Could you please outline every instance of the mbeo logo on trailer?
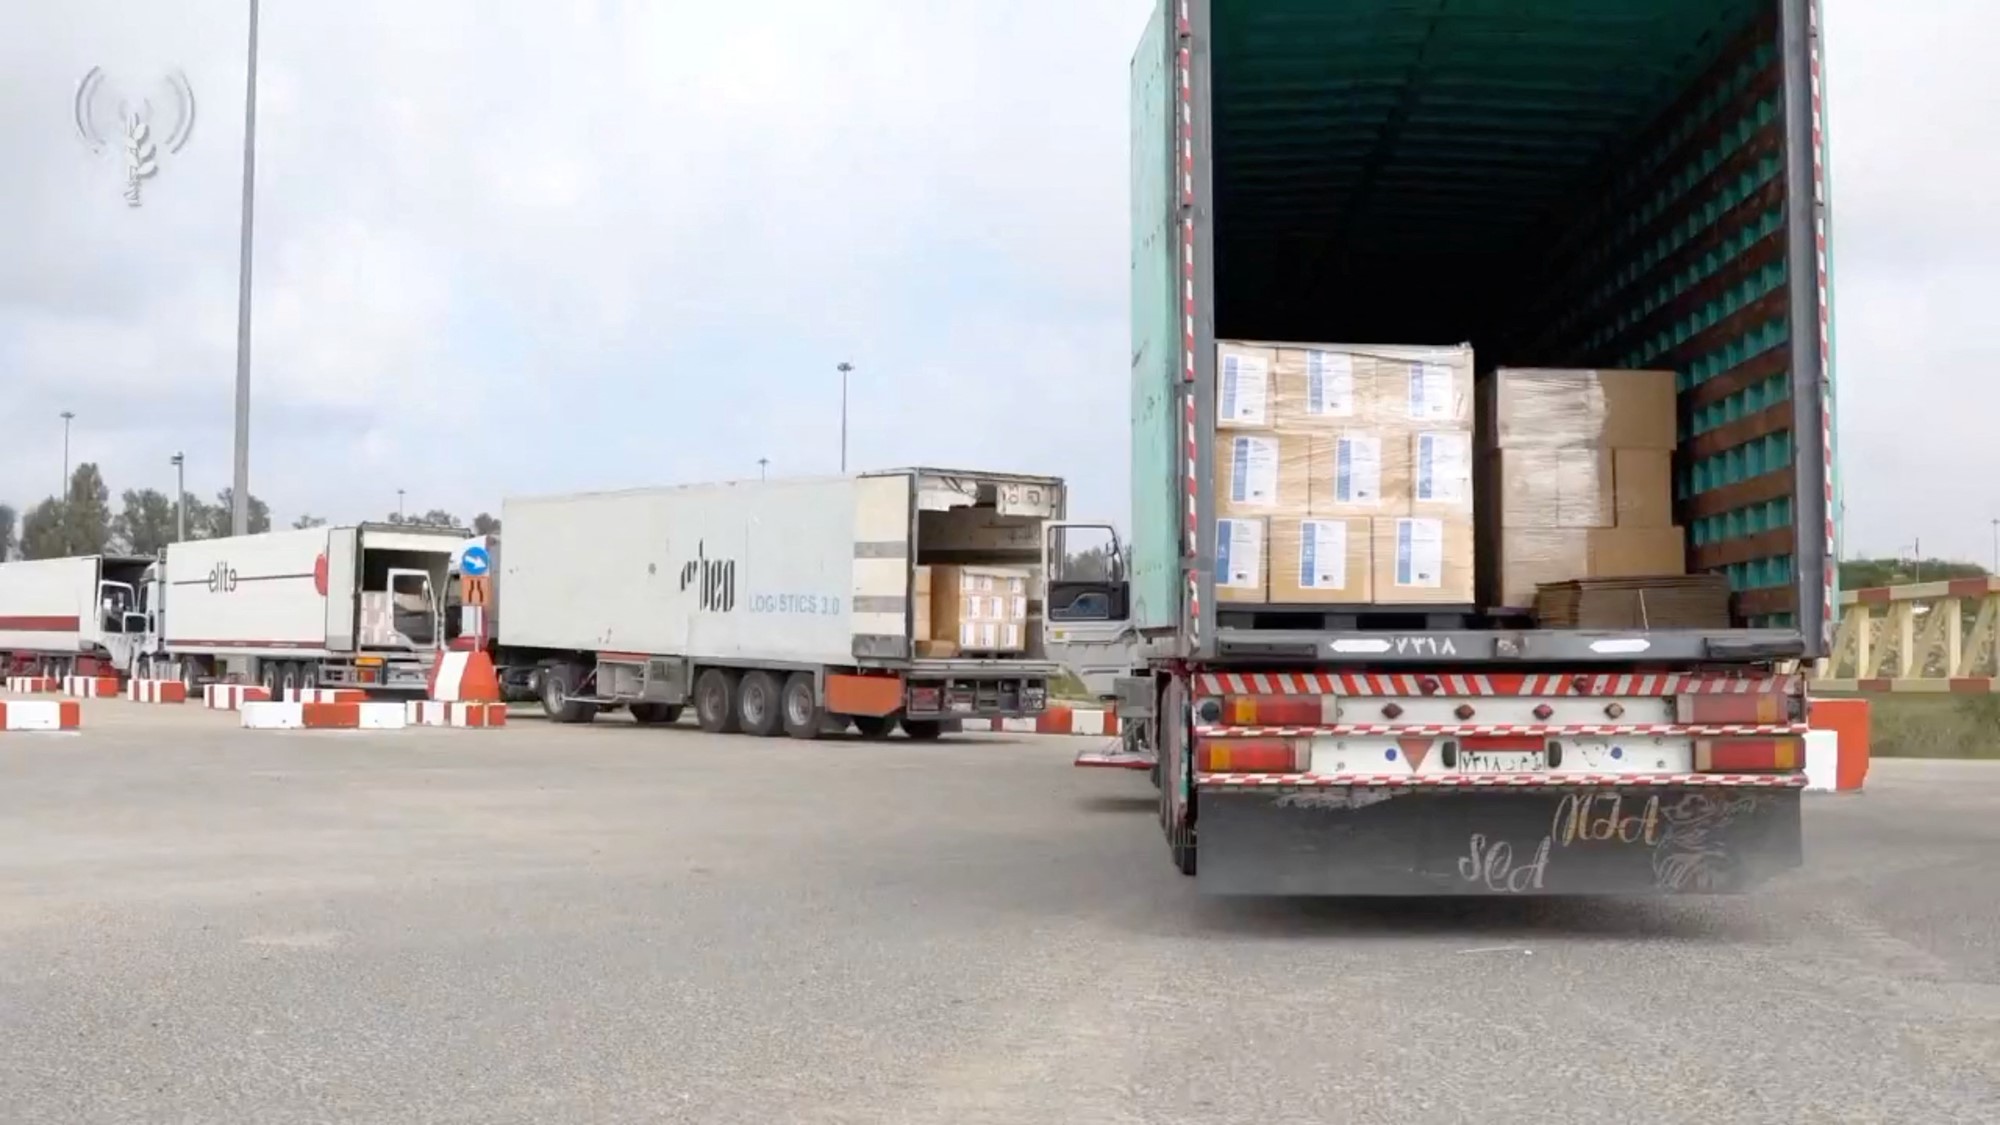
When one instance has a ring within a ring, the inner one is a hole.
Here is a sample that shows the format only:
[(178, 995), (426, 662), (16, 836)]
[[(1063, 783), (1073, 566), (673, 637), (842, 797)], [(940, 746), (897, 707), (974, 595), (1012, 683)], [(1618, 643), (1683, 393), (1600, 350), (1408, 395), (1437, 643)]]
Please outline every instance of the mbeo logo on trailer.
[(680, 589), (684, 592), (694, 586), (698, 592), (698, 608), (704, 612), (727, 613), (732, 611), (736, 604), (735, 560), (711, 560), (705, 557), (705, 541), (698, 542), (696, 557), (684, 565), (681, 571)]
[(216, 564), (207, 578), (207, 587), (211, 593), (230, 593), (236, 590), (238, 583), (238, 573), (224, 561)]

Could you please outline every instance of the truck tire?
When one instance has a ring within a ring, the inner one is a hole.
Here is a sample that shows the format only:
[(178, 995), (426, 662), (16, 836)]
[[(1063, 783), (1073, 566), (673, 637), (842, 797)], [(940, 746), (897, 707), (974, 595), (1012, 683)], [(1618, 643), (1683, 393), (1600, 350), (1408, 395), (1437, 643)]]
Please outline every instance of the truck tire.
[(550, 722), (566, 724), (587, 723), (596, 715), (596, 705), (577, 701), (569, 696), (579, 678), (574, 668), (567, 665), (550, 665), (542, 671), (542, 707)]
[(695, 689), (695, 703), (697, 722), (702, 731), (713, 734), (735, 733), (738, 728), (737, 683), (735, 674), (723, 669), (711, 668), (702, 672), (697, 679)]
[(315, 662), (304, 662), (299, 665), (299, 671), (297, 679), (299, 688), (306, 690), (315, 690), (319, 685), (319, 665)]
[(740, 727), (743, 733), (761, 737), (773, 737), (784, 731), (783, 693), (777, 678), (768, 672), (757, 670), (744, 674), (737, 688), (737, 711)]
[(300, 665), (292, 662), (285, 662), (279, 670), (279, 681), (281, 689), (289, 696), (291, 692), (302, 686), (300, 682)]
[(643, 725), (669, 725), (678, 721), (682, 712), (682, 705), (656, 702), (637, 702), (628, 705), (628, 709), (636, 723)]
[(265, 660), (259, 670), (259, 682), (265, 689), (270, 699), (275, 701), (283, 698), (281, 677), (282, 671), (281, 665), (278, 661)]
[(782, 710), (785, 733), (795, 739), (808, 740), (817, 739), (821, 733), (825, 716), (819, 704), (813, 674), (808, 672), (794, 672), (786, 680), (783, 687)]
[(886, 739), (894, 730), (896, 722), (893, 716), (852, 716), (852, 721), (863, 739), (876, 740)]
[(936, 741), (941, 737), (943, 725), (941, 720), (914, 720), (906, 718), (900, 721), (906, 737), (914, 741)]

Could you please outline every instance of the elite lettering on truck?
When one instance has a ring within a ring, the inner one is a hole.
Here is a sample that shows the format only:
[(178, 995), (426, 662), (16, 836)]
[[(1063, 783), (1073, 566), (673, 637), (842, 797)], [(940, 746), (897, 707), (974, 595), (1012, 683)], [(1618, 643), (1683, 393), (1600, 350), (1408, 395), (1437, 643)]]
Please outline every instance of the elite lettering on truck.
[(1634, 0), (1610, 12), (1527, 2), (1416, 6), (1271, 0), (1164, 0), (1133, 58), (1131, 573), (1067, 574), (1059, 525), (1048, 543), (1049, 624), (1076, 642), (1128, 637), (1137, 651), (1117, 685), (1125, 743), (1078, 763), (1152, 769), (1171, 858), (1207, 892), (1259, 894), (1630, 894), (1740, 891), (1799, 862), (1805, 685), (1790, 669), (1829, 647), (1834, 577), (1831, 368), (1817, 6), (1813, 0)]

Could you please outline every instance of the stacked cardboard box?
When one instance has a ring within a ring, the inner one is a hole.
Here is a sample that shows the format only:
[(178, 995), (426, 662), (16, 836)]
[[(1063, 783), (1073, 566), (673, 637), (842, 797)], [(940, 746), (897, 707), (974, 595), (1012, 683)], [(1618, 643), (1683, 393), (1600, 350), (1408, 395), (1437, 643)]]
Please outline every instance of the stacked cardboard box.
[(916, 566), (913, 584), (913, 631), (919, 656), (945, 657), (962, 652), (1017, 652), (1025, 649), (1028, 617), (1029, 572), (1018, 568), (964, 565)]
[(1221, 344), (1217, 350), (1217, 599), (1280, 604), (1469, 604), (1473, 601), (1472, 356), (1469, 347)]
[(1585, 579), (1685, 575), (1685, 537), (1673, 520), (1672, 454), (1677, 438), (1675, 376), (1665, 371), (1502, 369), (1495, 371), (1482, 387), (1482, 461), (1484, 586), (1481, 599), (1493, 606), (1523, 609), (1534, 606), (1537, 586)]

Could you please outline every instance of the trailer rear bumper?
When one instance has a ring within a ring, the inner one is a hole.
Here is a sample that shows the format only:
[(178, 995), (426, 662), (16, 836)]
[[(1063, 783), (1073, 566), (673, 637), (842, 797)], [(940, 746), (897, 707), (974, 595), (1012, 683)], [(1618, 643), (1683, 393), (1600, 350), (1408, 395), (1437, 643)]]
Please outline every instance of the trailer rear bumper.
[(1791, 777), (1738, 785), (1696, 782), (1496, 788), (1203, 784), (1199, 806), (1197, 879), (1202, 892), (1227, 895), (1361, 896), (1612, 895), (1726, 894), (1743, 892), (1802, 863), (1800, 789)]

